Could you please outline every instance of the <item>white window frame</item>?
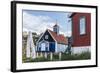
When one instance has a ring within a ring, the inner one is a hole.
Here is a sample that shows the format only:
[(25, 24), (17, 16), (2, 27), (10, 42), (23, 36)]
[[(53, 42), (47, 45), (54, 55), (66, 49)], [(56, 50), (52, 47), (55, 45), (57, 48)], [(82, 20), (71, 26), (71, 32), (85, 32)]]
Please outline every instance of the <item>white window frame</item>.
[(45, 35), (45, 39), (48, 39), (49, 36), (47, 35)]
[[(83, 35), (86, 34), (86, 17), (85, 16), (80, 17), (80, 19), (79, 19), (79, 31), (80, 31), (80, 35)], [(84, 19), (84, 20), (83, 20)], [(82, 22), (83, 21), (83, 22)], [(83, 27), (82, 27), (83, 26)]]

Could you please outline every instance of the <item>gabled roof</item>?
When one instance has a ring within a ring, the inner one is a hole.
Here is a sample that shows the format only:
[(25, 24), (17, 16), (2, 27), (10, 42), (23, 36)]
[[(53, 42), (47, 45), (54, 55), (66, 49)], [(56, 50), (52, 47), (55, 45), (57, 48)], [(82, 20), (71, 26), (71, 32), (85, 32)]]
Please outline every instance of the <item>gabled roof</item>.
[(57, 27), (58, 26), (59, 27), (56, 23), (53, 27)]
[(77, 13), (72, 13), (69, 17), (71, 18)]
[(60, 34), (58, 35), (54, 32), (48, 29), (47, 28), (48, 31), (54, 39), (55, 41), (56, 39), (57, 43), (66, 44), (68, 44), (68, 40), (65, 36)]

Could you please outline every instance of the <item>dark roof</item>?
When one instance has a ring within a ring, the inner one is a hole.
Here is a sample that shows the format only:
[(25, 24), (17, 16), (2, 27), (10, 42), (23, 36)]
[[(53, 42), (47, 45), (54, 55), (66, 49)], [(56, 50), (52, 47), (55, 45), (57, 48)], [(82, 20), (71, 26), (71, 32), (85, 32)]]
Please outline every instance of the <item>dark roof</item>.
[(48, 29), (49, 34), (50, 33), (54, 40), (55, 40), (59, 43), (64, 44), (68, 44), (68, 40), (65, 36), (60, 34), (56, 34), (56, 33)]
[(56, 24), (52, 27), (55, 27), (57, 26), (60, 27)]
[(77, 13), (72, 13), (69, 17), (71, 18), (72, 17)]

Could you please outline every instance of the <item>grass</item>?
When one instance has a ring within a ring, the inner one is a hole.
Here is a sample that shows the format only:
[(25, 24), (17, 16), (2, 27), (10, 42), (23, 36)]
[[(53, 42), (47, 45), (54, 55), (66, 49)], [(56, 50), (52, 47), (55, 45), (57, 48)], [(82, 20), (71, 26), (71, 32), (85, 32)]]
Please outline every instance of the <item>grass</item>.
[(82, 60), (91, 59), (91, 55), (90, 52), (86, 52), (79, 54), (75, 54), (71, 55), (71, 54), (62, 53), (62, 55), (61, 60), (59, 60), (59, 55), (57, 54), (53, 54), (53, 58), (54, 59), (50, 60), (50, 54), (48, 54), (47, 58), (43, 57), (44, 56), (40, 57), (34, 59), (30, 58), (26, 58), (24, 54), (23, 57), (23, 63), (28, 62), (41, 62), (54, 61), (64, 61), (67, 60), (65, 61), (70, 60)]
[(41, 58), (37, 58), (33, 59), (31, 58), (25, 62), (43, 62), (48, 61), (50, 60), (43, 57), (39, 57)]
[(62, 59), (60, 60), (80, 60), (91, 59), (91, 54), (88, 52), (83, 52), (85, 53), (78, 54), (74, 54), (72, 55), (63, 53), (62, 55)]

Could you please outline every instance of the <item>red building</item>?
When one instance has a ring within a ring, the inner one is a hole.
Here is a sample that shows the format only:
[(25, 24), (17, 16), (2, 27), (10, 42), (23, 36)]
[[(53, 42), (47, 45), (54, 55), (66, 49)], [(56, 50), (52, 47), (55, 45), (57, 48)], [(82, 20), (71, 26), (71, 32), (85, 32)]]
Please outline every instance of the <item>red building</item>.
[(91, 14), (89, 13), (72, 13), (70, 17), (72, 20), (72, 40), (73, 38), (72, 43), (72, 50), (71, 48), (72, 52), (73, 53), (81, 53), (86, 51), (90, 51), (91, 39)]

